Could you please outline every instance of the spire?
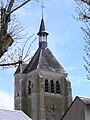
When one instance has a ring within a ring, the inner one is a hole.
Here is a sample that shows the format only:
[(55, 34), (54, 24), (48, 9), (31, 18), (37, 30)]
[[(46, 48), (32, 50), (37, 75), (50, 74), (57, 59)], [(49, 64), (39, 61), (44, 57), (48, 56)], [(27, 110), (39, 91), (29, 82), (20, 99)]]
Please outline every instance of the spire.
[(45, 28), (43, 16), (43, 10), (45, 7), (43, 5), (43, 1), (42, 3), (42, 7), (41, 5), (42, 9), (42, 16), (40, 28), (39, 32), (44, 31), (45, 31)]
[(44, 19), (42, 17), (40, 27), (39, 31), (37, 35), (41, 35), (42, 32), (46, 32), (45, 31)]
[(42, 17), (39, 31), (37, 34), (39, 37), (39, 47), (42, 47), (40, 48), (45, 49), (47, 46), (47, 35), (50, 33), (46, 32), (45, 27), (43, 15), (43, 7), (44, 9), (43, 2), (41, 8), (42, 6)]

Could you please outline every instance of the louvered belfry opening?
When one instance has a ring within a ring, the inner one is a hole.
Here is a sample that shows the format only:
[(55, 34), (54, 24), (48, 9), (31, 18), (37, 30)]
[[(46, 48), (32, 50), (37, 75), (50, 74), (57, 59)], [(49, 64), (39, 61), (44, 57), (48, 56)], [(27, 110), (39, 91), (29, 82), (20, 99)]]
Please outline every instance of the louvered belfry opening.
[(47, 78), (45, 81), (45, 92), (49, 92), (49, 84)]
[(54, 83), (52, 79), (51, 82), (51, 93), (54, 93)]
[(59, 94), (60, 94), (60, 85), (59, 81), (56, 81), (56, 93)]
[(28, 93), (30, 96), (31, 92), (31, 81), (29, 79), (28, 84)]

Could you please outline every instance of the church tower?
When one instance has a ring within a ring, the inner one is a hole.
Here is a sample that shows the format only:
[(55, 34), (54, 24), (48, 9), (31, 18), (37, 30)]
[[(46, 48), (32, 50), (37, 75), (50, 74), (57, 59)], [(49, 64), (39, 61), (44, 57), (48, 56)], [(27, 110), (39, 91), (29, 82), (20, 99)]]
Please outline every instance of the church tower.
[[(21, 110), (23, 111), (34, 120), (59, 120), (70, 104), (72, 100), (71, 84), (69, 80), (68, 79), (68, 75), (64, 69), (57, 60), (54, 56), (50, 50), (47, 46), (47, 36), (50, 34), (46, 31), (45, 27), (43, 15), (42, 16), (39, 32), (37, 33), (39, 40), (39, 46), (37, 50), (31, 60), (28, 65), (25, 65), (23, 64), (18, 67), (15, 73), (15, 93), (14, 91), (15, 109), (17, 110)], [(20, 70), (21, 68), (21, 72)]]

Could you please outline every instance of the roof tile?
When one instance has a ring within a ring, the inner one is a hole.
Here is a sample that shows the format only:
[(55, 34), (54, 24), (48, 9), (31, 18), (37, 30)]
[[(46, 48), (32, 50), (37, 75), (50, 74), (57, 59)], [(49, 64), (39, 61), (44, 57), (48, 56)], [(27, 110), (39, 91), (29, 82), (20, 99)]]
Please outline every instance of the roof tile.
[(1, 108), (0, 113), (0, 120), (30, 120), (32, 119), (28, 117), (24, 112), (16, 110), (2, 110)]

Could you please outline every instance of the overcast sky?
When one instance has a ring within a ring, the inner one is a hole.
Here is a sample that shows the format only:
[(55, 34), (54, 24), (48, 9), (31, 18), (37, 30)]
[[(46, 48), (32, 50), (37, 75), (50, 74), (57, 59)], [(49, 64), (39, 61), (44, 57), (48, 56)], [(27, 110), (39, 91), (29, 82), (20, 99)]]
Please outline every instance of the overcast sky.
[[(68, 73), (69, 79), (71, 81), (72, 87), (72, 91), (73, 97), (78, 96), (76, 95), (89, 97), (90, 95), (89, 91), (90, 87), (90, 80), (89, 82), (86, 78), (86, 72), (83, 66), (85, 64), (83, 59), (84, 53), (83, 48), (84, 50), (84, 43), (83, 36), (84, 36), (80, 28), (81, 27), (81, 23), (78, 22), (71, 16), (76, 14), (74, 9), (75, 5), (74, 0), (66, 0), (60, 1), (62, 0), (40, 0), (40, 2), (37, 2), (33, 1), (29, 3), (21, 9), (18, 10), (15, 14), (17, 18), (21, 23), (23, 25), (27, 27), (28, 25), (28, 28), (23, 32), (28, 33), (28, 35), (36, 34), (35, 35), (35, 37), (39, 29), (41, 17), (41, 7), (42, 1), (43, 1), (45, 7), (44, 12), (44, 16), (46, 29), (49, 33), (48, 40), (48, 46), (55, 56), (60, 63)], [(0, 108), (9, 109), (13, 109), (14, 104), (13, 100), (14, 88), (14, 76), (13, 78), (14, 71), (13, 69), (10, 69), (6, 70), (0, 70)], [(34, 43), (31, 48), (31, 52), (32, 50), (33, 54), (38, 47), (38, 38)]]

